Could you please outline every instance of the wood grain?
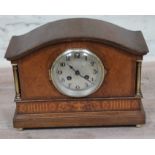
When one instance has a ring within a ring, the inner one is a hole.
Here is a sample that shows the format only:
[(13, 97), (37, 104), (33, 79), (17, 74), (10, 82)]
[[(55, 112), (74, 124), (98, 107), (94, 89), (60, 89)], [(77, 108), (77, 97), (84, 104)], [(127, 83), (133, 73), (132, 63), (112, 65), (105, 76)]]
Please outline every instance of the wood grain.
[(88, 98), (101, 97), (110, 97), (131, 96), (135, 96), (135, 88), (136, 66), (136, 59), (141, 58), (131, 54), (125, 53), (121, 50), (101, 44), (97, 43), (85, 42), (74, 42), (70, 43), (65, 43), (53, 46), (46, 47), (23, 58), (17, 61), (19, 68), (19, 73), (21, 88), (21, 99), (28, 99), (61, 98), (68, 98), (68, 97), (59, 93), (52, 83), (49, 79), (49, 70), (53, 62), (57, 56), (69, 48), (86, 48), (95, 53), (102, 61), (107, 71), (104, 81), (102, 85), (98, 91), (88, 96)]
[(105, 22), (100, 20), (83, 18), (75, 18), (71, 19), (66, 19), (49, 23), (44, 25), (37, 28), (33, 31), (31, 31), (26, 34), (19, 36), (13, 36), (8, 47), (5, 57), (9, 60), (14, 60), (19, 59), (24, 56), (34, 52), (39, 49), (45, 47), (49, 45), (65, 42), (76, 41), (88, 41), (99, 42), (103, 44), (106, 44), (113, 47), (118, 47), (116, 48), (123, 49), (125, 53), (126, 52), (132, 53), (136, 55), (141, 55), (141, 56), (147, 53), (148, 52), (148, 48), (145, 41), (141, 31), (132, 31), (122, 28), (111, 23)]
[[(59, 27), (53, 27), (52, 32), (47, 29), (39, 29), (21, 37), (17, 37), (13, 38), (6, 54), (6, 58), (12, 60), (11, 62), (18, 65), (18, 69), (21, 94), (21, 98), (16, 100), (16, 112), (14, 118), (14, 127), (19, 128), (51, 127), (83, 126), (126, 125), (133, 125), (145, 123), (145, 114), (141, 102), (141, 96), (137, 97), (136, 94), (136, 64), (137, 60), (142, 60), (143, 55), (147, 53), (148, 51), (144, 38), (140, 32), (134, 33), (107, 23), (95, 26), (108, 26), (102, 32), (91, 28), (83, 29), (86, 36), (77, 37), (80, 33), (75, 34), (80, 29), (68, 29), (68, 27), (59, 31)], [(61, 94), (54, 86), (49, 75), (49, 71), (56, 58), (65, 51), (73, 48), (81, 48), (90, 50), (100, 58), (106, 71), (105, 79), (99, 89), (89, 96), (82, 98), (74, 98)], [(39, 37), (45, 30), (48, 30), (50, 34)], [(74, 36), (66, 38), (66, 32), (72, 32), (68, 34)], [(83, 22), (86, 24), (89, 20), (84, 20)], [(75, 22), (73, 28), (77, 28)], [(65, 35), (63, 39), (62, 35)], [(51, 28), (47, 26), (46, 28)], [(53, 33), (56, 35), (51, 35)], [(51, 36), (52, 38), (47, 38)]]
[(110, 126), (131, 125), (144, 124), (145, 122), (145, 114), (142, 106), (141, 109), (137, 111), (114, 111), (94, 112), (87, 112), (59, 113), (51, 113), (31, 114), (18, 114), (16, 113), (14, 117), (14, 127), (17, 128), (38, 128), (57, 127), (66, 127), (93, 126)]

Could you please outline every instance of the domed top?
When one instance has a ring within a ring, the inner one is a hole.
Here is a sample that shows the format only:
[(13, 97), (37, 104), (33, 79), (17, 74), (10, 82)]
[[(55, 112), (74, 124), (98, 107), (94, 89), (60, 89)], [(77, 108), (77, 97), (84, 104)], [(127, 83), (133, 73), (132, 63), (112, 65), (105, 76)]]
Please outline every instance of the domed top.
[(5, 58), (9, 60), (15, 60), (20, 58), (38, 49), (49, 45), (63, 42), (76, 41), (91, 41), (98, 42), (122, 49), (125, 51), (123, 52), (128, 52), (137, 55), (143, 55), (147, 53), (148, 52), (148, 48), (145, 41), (141, 31), (131, 31), (120, 27), (110, 23), (99, 20), (94, 19), (82, 18), (75, 18), (71, 19), (66, 19), (52, 22), (39, 27), (23, 35), (19, 36), (13, 36), (10, 42), (6, 53)]

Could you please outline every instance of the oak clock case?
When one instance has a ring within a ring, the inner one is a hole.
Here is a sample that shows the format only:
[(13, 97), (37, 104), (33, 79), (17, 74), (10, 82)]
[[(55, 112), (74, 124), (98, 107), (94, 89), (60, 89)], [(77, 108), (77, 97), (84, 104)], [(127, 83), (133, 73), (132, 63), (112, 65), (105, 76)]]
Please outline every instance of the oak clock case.
[(5, 58), (11, 62), (13, 70), (15, 89), (15, 96), (16, 108), (13, 120), (13, 126), (16, 128), (36, 128), (59, 127), (99, 126), (107, 126), (134, 125), (139, 126), (145, 123), (145, 114), (142, 103), (141, 80), (141, 71), (143, 56), (148, 53), (148, 48), (141, 31), (133, 31), (125, 29), (110, 23), (94, 19), (80, 18), (72, 18), (48, 23), (26, 34), (19, 36), (13, 36), (6, 52)]

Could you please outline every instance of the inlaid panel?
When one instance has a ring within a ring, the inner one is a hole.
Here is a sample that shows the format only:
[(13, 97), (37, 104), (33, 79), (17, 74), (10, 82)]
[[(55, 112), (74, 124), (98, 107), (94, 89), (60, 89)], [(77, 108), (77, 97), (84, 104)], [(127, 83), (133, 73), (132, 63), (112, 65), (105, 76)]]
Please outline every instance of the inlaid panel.
[(51, 102), (47, 101), (37, 102), (36, 101), (32, 102), (28, 102), (24, 103), (25, 102), (19, 103), (17, 105), (17, 112), (20, 113), (38, 113), (63, 112), (83, 112), (88, 111), (86, 112), (97, 111), (112, 111), (119, 110), (117, 111), (128, 110), (139, 110), (140, 108), (140, 100), (136, 99), (121, 99), (117, 100), (108, 100), (88, 101), (82, 100), (84, 101), (57, 101)]

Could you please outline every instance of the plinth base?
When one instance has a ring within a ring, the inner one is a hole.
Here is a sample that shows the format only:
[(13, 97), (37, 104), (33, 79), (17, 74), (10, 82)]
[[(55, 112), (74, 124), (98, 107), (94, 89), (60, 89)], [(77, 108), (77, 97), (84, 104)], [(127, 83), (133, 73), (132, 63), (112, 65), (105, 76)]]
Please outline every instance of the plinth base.
[(96, 126), (118, 126), (137, 125), (141, 124), (140, 125), (145, 123), (145, 113), (143, 109), (143, 107), (141, 107), (141, 109), (137, 111), (112, 111), (92, 112), (84, 112), (64, 113), (52, 113), (32, 114), (19, 114), (15, 113), (13, 124), (15, 128), (39, 128), (58, 127), (67, 127)]

